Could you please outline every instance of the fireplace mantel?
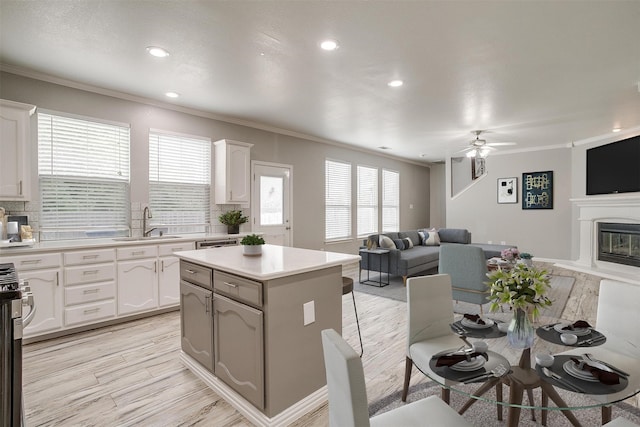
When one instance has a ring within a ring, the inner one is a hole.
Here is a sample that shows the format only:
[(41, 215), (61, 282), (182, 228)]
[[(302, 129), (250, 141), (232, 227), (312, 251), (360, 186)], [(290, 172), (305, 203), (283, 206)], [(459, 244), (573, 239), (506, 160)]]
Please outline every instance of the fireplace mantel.
[(640, 268), (604, 262), (597, 259), (597, 222), (640, 223), (640, 194), (635, 193), (620, 195), (608, 195), (569, 199), (578, 211), (579, 235), (579, 259), (572, 263), (577, 269), (605, 277), (618, 278), (640, 284)]

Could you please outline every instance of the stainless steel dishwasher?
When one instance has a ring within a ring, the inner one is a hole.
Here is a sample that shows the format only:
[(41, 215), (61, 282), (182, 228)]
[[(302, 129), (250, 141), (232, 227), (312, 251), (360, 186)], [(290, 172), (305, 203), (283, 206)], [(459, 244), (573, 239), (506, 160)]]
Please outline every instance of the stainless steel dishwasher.
[(195, 246), (197, 250), (218, 247), (223, 247), (233, 245), (239, 245), (239, 238), (222, 238), (220, 239), (216, 239), (196, 241), (195, 244), (197, 245)]

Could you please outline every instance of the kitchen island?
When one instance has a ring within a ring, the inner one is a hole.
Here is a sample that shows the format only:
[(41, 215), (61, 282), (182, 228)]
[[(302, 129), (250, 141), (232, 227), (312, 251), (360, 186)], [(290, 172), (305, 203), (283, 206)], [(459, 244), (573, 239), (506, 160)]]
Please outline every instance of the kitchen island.
[(329, 328), (342, 331), (342, 266), (359, 261), (359, 255), (344, 254), (264, 244), (261, 256), (243, 256), (241, 245), (175, 253), (180, 259), (181, 285), (181, 358), (187, 367), (255, 425), (286, 425), (326, 402), (327, 393), (320, 331)]

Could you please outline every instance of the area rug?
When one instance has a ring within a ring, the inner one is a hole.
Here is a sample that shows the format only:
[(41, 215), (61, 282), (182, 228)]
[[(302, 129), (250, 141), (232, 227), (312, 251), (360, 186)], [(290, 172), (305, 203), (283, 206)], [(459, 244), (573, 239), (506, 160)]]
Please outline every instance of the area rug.
[[(506, 426), (508, 408), (503, 408), (503, 421), (497, 421), (495, 404), (483, 401), (477, 401), (464, 413), (463, 417), (475, 426)], [(401, 391), (398, 392), (371, 403), (368, 408), (371, 416), (378, 415), (405, 404), (401, 400)], [(433, 395), (440, 396), (440, 386), (434, 382), (429, 382), (410, 386), (407, 403), (415, 401)], [(620, 416), (640, 425), (640, 409), (623, 402), (612, 405), (612, 420)], [(572, 412), (584, 427), (601, 426), (601, 408), (580, 409)], [(541, 410), (535, 410), (536, 421), (531, 421), (531, 409), (522, 409), (519, 426), (526, 427), (541, 426)], [(586, 405), (593, 401), (578, 394), (557, 389), (561, 396), (571, 406)], [(559, 410), (549, 410), (547, 426), (554, 427), (572, 426)], [(463, 406), (469, 397), (461, 393), (452, 391), (450, 397), (450, 406), (457, 410)], [(540, 389), (535, 389), (534, 394), (534, 402), (541, 402)], [(470, 392), (478, 388), (478, 383), (466, 386)], [(484, 395), (488, 397), (495, 397), (495, 388)], [(505, 398), (509, 396), (508, 387), (503, 386), (503, 394)], [(525, 404), (527, 399), (525, 394)]]
[[(552, 306), (544, 309), (543, 315), (556, 318), (560, 318), (567, 302), (574, 284), (575, 278), (566, 276), (552, 275), (550, 283), (551, 289), (548, 295), (553, 302)], [(355, 291), (379, 296), (400, 301), (406, 301), (406, 287), (403, 283), (401, 277), (390, 277), (390, 285), (384, 287), (356, 282), (354, 287)], [(480, 305), (461, 302), (454, 302), (454, 312), (459, 313), (479, 313), (480, 309)], [(377, 274), (371, 274), (371, 280), (378, 280)], [(487, 314), (489, 305), (485, 304), (482, 309)], [(386, 280), (386, 274), (383, 274), (383, 280)]]

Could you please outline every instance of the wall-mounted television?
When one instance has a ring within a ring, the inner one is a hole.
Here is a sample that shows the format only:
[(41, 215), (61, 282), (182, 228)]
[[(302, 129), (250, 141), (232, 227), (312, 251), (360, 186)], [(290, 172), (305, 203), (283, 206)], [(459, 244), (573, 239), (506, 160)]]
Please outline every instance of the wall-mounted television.
[(601, 146), (588, 149), (586, 153), (586, 194), (590, 195), (640, 192), (640, 135)]

